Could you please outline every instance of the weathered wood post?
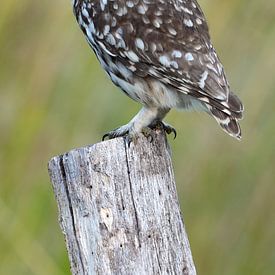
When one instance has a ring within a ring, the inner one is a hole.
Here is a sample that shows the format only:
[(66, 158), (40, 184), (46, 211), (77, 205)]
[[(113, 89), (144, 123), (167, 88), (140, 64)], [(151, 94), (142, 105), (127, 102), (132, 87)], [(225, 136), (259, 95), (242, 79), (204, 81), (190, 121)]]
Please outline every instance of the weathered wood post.
[(128, 146), (123, 138), (118, 138), (83, 148), (74, 150), (61, 156), (55, 157), (49, 162), (49, 171), (58, 205), (60, 225), (65, 236), (71, 267), (72, 274), (178, 274), (196, 274), (189, 243), (180, 211), (173, 172), (169, 147), (163, 132), (157, 131), (151, 144), (143, 135), (139, 137), (137, 144), (132, 144)]

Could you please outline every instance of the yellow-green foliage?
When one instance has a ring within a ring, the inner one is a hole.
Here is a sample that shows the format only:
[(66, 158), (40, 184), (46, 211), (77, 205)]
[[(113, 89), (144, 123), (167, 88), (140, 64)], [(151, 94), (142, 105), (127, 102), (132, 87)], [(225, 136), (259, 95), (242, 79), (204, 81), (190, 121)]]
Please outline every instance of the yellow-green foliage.
[[(0, 13), (0, 206), (0, 274), (68, 274), (69, 268), (62, 234), (57, 223), (57, 209), (47, 171), (48, 158), (73, 148), (98, 142), (105, 132), (127, 122), (137, 111), (139, 106), (126, 97), (107, 79), (89, 48), (72, 15), (70, 1), (1, 0)], [(205, 114), (172, 112), (166, 120), (178, 129), (178, 139), (170, 141), (173, 151), (173, 158), (179, 193), (196, 265), (200, 274), (231, 275), (275, 274), (275, 210), (274, 205), (275, 187), (275, 0), (258, 1), (254, 0), (203, 0), (202, 4), (209, 22), (213, 41), (224, 64), (232, 87), (245, 103), (245, 118), (242, 122), (243, 140), (239, 142), (223, 133), (216, 123)]]

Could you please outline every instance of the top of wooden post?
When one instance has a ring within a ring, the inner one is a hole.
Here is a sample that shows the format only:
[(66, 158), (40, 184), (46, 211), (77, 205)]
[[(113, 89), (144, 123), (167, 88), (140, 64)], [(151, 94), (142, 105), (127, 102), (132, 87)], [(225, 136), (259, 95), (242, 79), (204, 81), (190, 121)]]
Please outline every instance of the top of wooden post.
[(135, 144), (128, 146), (124, 138), (118, 138), (82, 148), (73, 150), (61, 156), (55, 157), (49, 162), (49, 170), (59, 209), (60, 224), (66, 238), (66, 242), (73, 274), (196, 274), (187, 236), (180, 212), (169, 148), (165, 134), (161, 131), (157, 131), (151, 143), (142, 134)]

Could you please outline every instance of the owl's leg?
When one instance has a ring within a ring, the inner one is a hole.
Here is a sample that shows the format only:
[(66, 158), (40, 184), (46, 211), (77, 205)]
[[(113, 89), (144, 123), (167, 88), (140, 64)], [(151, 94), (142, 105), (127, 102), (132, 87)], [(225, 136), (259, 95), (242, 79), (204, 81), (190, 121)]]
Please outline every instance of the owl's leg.
[(117, 137), (128, 135), (130, 139), (135, 139), (139, 133), (143, 133), (147, 136), (150, 136), (150, 130), (152, 131), (150, 126), (154, 124), (154, 122), (158, 121), (162, 121), (162, 120), (169, 111), (171, 109), (162, 109), (155, 107), (150, 107), (144, 106), (139, 112), (129, 123), (118, 128), (112, 131), (111, 131), (103, 136), (103, 140), (108, 137), (110, 139)]

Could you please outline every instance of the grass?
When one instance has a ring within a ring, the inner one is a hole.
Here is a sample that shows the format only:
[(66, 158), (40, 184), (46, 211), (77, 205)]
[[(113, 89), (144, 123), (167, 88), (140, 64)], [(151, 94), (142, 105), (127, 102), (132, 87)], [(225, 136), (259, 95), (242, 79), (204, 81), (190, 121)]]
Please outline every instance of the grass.
[[(29, 0), (3, 0), (0, 12), (0, 139), (0, 274), (68, 274), (69, 267), (62, 234), (57, 223), (57, 209), (47, 172), (47, 162), (52, 156), (77, 147), (98, 142), (103, 133), (129, 120), (140, 107), (123, 95), (107, 78), (89, 49), (72, 15), (70, 1), (44, 2)], [(275, 34), (275, 2), (270, 0), (261, 2), (254, 0), (234, 0), (230, 1), (204, 0), (202, 4), (209, 22), (213, 41), (226, 69), (232, 87), (242, 99), (246, 106), (245, 118), (242, 122), (244, 140), (238, 142), (225, 135), (211, 119), (204, 114), (171, 112), (166, 120), (177, 128), (179, 137), (171, 143), (178, 190), (195, 260), (199, 274), (239, 274), (243, 275), (274, 274), (275, 270), (275, 231), (274, 206), (275, 188), (274, 184), (275, 142), (275, 80), (274, 76), (275, 58), (274, 50)]]

